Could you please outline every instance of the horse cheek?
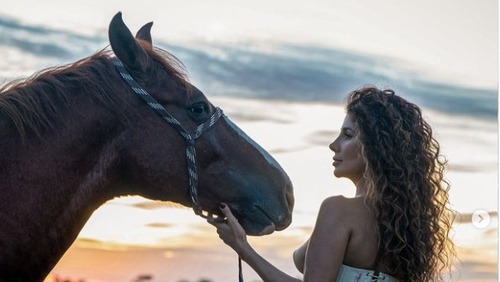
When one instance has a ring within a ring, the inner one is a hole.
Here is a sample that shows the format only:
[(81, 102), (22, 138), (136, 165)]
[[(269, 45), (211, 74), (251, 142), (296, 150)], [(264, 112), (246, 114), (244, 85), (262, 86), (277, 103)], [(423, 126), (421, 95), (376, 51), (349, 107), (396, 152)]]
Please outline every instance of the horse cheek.
[(188, 187), (185, 155), (184, 150), (172, 150), (172, 148), (184, 148), (183, 140), (178, 136), (178, 133), (171, 130), (162, 123), (155, 127), (155, 123), (149, 123), (149, 126), (144, 126), (138, 125), (139, 130), (132, 132), (127, 139), (126, 151), (126, 155), (129, 156), (125, 161), (131, 176), (130, 181), (136, 193), (147, 198), (159, 200), (179, 201), (182, 205), (185, 202), (189, 203), (189, 197), (186, 189), (179, 189), (179, 187)]

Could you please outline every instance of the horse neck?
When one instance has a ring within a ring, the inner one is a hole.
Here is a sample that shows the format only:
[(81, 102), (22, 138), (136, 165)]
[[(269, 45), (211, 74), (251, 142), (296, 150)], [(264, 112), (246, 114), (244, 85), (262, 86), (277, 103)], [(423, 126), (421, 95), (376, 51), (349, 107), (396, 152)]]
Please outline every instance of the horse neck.
[(11, 126), (6, 126), (5, 121), (0, 120), (1, 143), (0, 150), (0, 190), (4, 199), (0, 205), (0, 248), (2, 252), (0, 259), (0, 270), (10, 269), (13, 275), (30, 273), (27, 281), (33, 281), (47, 274), (73, 242), (94, 210), (108, 200), (117, 195), (113, 190), (113, 176), (117, 161), (117, 144), (120, 137), (120, 124), (116, 115), (83, 93), (72, 93), (68, 101), (68, 105), (76, 105), (80, 109), (86, 109), (85, 113), (74, 111), (69, 107), (60, 113), (65, 125), (58, 126), (57, 132), (44, 134), (44, 136), (27, 135), (24, 142)]

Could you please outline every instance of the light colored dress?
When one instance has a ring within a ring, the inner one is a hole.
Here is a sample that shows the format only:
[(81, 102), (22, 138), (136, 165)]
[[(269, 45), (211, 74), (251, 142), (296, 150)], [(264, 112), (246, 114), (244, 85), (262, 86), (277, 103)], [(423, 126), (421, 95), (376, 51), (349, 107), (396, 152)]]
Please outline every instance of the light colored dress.
[(381, 272), (378, 275), (378, 279), (376, 280), (373, 279), (374, 271), (372, 270), (364, 269), (351, 267), (346, 265), (342, 265), (336, 282), (371, 282), (375, 281), (392, 282), (399, 282), (396, 278)]

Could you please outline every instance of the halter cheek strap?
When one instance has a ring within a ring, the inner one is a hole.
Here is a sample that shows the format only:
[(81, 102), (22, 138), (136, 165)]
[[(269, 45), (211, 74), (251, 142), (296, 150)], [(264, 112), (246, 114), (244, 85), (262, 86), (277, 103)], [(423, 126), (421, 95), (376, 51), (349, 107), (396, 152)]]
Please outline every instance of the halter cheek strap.
[(129, 85), (136, 94), (140, 97), (166, 121), (175, 128), (186, 141), (186, 153), (188, 170), (189, 188), (190, 197), (193, 203), (193, 209), (196, 214), (204, 218), (208, 218), (208, 216), (204, 215), (198, 200), (197, 190), (198, 180), (196, 161), (196, 157), (195, 140), (216, 123), (223, 114), (222, 110), (217, 107), (211, 117), (206, 121), (198, 126), (194, 131), (190, 132), (183, 128), (181, 124), (170, 114), (166, 110), (163, 106), (159, 103), (144, 89), (138, 84), (128, 72), (120, 60), (117, 57), (113, 58), (113, 62), (121, 76)]
[[(198, 200), (197, 191), (198, 176), (196, 162), (196, 157), (195, 140), (216, 123), (223, 114), (222, 110), (217, 107), (215, 111), (209, 119), (197, 127), (195, 131), (189, 132), (183, 128), (181, 124), (171, 115), (166, 110), (163, 106), (159, 103), (144, 89), (138, 84), (128, 72), (120, 60), (115, 57), (113, 62), (121, 76), (129, 85), (135, 93), (139, 96), (167, 122), (173, 126), (181, 135), (186, 141), (186, 151), (188, 171), (189, 187), (190, 196), (193, 203), (193, 209), (195, 214), (204, 218), (208, 218), (211, 216), (204, 215)], [(239, 281), (243, 282), (242, 264), (240, 256), (238, 257), (239, 277)]]

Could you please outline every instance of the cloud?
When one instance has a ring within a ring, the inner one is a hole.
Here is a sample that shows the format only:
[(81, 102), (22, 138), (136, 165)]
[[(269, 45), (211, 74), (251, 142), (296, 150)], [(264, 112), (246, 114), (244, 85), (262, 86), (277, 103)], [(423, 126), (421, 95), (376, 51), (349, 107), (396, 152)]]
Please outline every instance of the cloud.
[[(209, 95), (245, 97), (294, 101), (317, 101), (329, 103), (343, 103), (347, 93), (366, 84), (372, 84), (382, 88), (392, 88), (399, 94), (420, 105), (448, 113), (463, 114), (489, 118), (497, 118), (497, 89), (479, 89), (464, 87), (426, 77), (422, 73), (404, 68), (404, 63), (390, 58), (353, 52), (346, 50), (298, 44), (270, 44), (264, 48), (258, 44), (235, 45), (221, 44), (176, 45), (163, 41), (156, 41), (158, 46), (172, 53), (184, 63), (193, 83)], [(95, 51), (104, 48), (108, 43), (106, 36), (85, 36), (71, 31), (46, 28), (22, 23), (9, 17), (1, 17), (0, 22), (0, 47), (12, 49), (33, 55), (35, 60), (68, 61), (91, 55)], [(2, 67), (8, 74), (8, 68), (17, 62), (10, 61)], [(246, 118), (260, 118), (254, 115)], [(21, 62), (27, 58), (18, 58)]]
[(46, 57), (64, 59), (76, 59), (90, 54), (96, 50), (98, 45), (105, 43), (107, 39), (104, 37), (83, 36), (75, 32), (47, 28), (33, 25), (24, 24), (17, 20), (3, 15), (0, 19), (0, 45), (7, 46), (42, 58)]

